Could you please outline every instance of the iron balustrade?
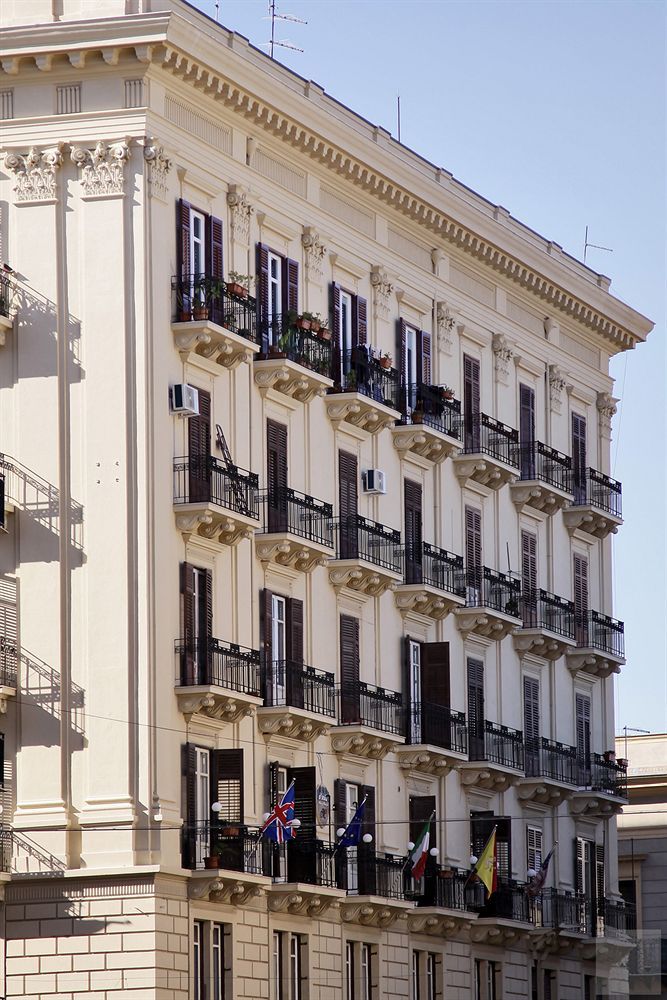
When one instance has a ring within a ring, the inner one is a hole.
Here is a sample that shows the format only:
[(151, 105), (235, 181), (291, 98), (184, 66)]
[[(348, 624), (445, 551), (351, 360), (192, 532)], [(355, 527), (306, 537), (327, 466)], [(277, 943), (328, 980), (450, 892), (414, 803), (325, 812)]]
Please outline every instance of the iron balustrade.
[(263, 533), (289, 533), (333, 549), (333, 532), (332, 519), (333, 509), (331, 504), (301, 493), (289, 488), (268, 490), (263, 493), (261, 499), (264, 506)]
[(448, 593), (464, 598), (466, 594), (463, 562), (463, 558), (429, 543), (424, 542), (422, 546), (421, 559), (406, 558), (405, 569), (405, 584), (422, 583)]
[(403, 735), (404, 728), (403, 709), (403, 701), (400, 693), (376, 687), (361, 681), (350, 684), (339, 685), (337, 689), (339, 705), (338, 718), (338, 725), (363, 725), (378, 731), (399, 735)]
[(500, 883), (495, 891), (483, 901), (477, 900), (469, 902), (468, 908), (478, 913), (480, 918), (488, 917), (519, 921), (527, 923), (531, 922), (531, 913), (530, 898), (526, 891), (526, 885), (512, 880)]
[(568, 494), (572, 494), (572, 458), (556, 450), (539, 441), (534, 441), (529, 443), (518, 445), (518, 464), (521, 474), (520, 478), (524, 481), (537, 481), (544, 482)]
[(208, 320), (237, 334), (254, 343), (257, 339), (256, 300), (251, 297), (241, 297), (229, 294), (226, 283), (222, 280), (205, 273), (193, 274), (172, 277), (173, 313), (175, 322), (186, 322)]
[(309, 330), (300, 329), (296, 325), (296, 316), (288, 314), (265, 318), (260, 317), (258, 321), (262, 354), (256, 360), (264, 360), (268, 357), (284, 357), (327, 378), (331, 378), (332, 370), (332, 342)]
[(203, 639), (193, 640), (180, 639), (176, 646), (180, 667), (179, 682), (182, 686), (201, 685), (210, 685), (261, 698), (261, 672), (259, 651), (223, 641), (213, 637), (207, 637)]
[(424, 424), (452, 438), (460, 439), (461, 427), (461, 406), (460, 401), (446, 398), (443, 391), (440, 387), (417, 383), (403, 386), (403, 414), (400, 423), (407, 424)]
[(264, 700), (266, 706), (283, 706), (303, 709), (321, 715), (336, 717), (335, 680), (333, 674), (321, 671), (302, 663), (289, 660), (273, 660), (265, 664)]
[(491, 569), (483, 566), (474, 566), (465, 568), (466, 596), (466, 607), (484, 607), (520, 619), (521, 582), (518, 578)]
[(469, 722), (469, 760), (474, 761), (486, 761), (517, 770), (524, 770), (524, 748), (523, 733), (510, 727), (484, 720), (478, 727)]
[(183, 829), (183, 866), (192, 869), (201, 869), (206, 867), (204, 858), (218, 857), (218, 868), (255, 875), (270, 875), (268, 854), (265, 841), (259, 837), (260, 829), (247, 827), (243, 824), (222, 823), (218, 825), (206, 822), (187, 825)]
[(463, 420), (464, 430), (464, 444), (463, 453), (468, 454), (484, 454), (515, 468), (519, 468), (518, 449), (518, 431), (498, 421), (484, 413), (473, 413), (465, 415)]
[(579, 647), (595, 649), (607, 654), (622, 658), (624, 657), (624, 623), (613, 619), (596, 611), (575, 612), (575, 637)]
[(5, 273), (0, 273), (0, 315), (9, 318), (9, 312), (11, 296), (11, 287), (9, 275)]
[(574, 785), (578, 784), (578, 769), (576, 748), (543, 737), (535, 741), (526, 738), (524, 751), (525, 757), (525, 773), (527, 777), (544, 777), (560, 782)]
[(571, 491), (574, 495), (573, 505), (590, 505), (620, 519), (622, 515), (622, 484), (619, 482), (592, 468), (578, 469), (573, 470), (573, 487)]
[(272, 874), (274, 883), (298, 882), (307, 884), (332, 888), (338, 888), (337, 861), (335, 845), (303, 836), (300, 831), (296, 837), (280, 845), (266, 841), (265, 850), (270, 855), (269, 868)]
[(593, 926), (591, 900), (583, 893), (578, 893), (552, 888), (544, 888), (537, 895), (530, 897), (530, 910), (532, 922), (538, 927), (549, 928), (587, 935), (591, 934)]
[(17, 668), (19, 656), (17, 646), (6, 636), (0, 634), (0, 685), (15, 688), (17, 683)]
[(4, 873), (10, 873), (12, 868), (13, 844), (13, 831), (6, 828), (0, 828), (0, 871)]
[(336, 546), (336, 559), (359, 559), (399, 574), (402, 572), (403, 554), (400, 532), (386, 527), (357, 514), (337, 519), (335, 523), (337, 545)]
[(574, 617), (574, 603), (570, 601), (541, 589), (522, 591), (521, 600), (521, 605), (523, 624), (523, 629), (541, 629), (574, 640), (575, 636)]
[(636, 931), (637, 926), (635, 906), (622, 900), (618, 901), (604, 898), (601, 903), (601, 913), (604, 923), (604, 931), (606, 936), (621, 936)]
[(465, 911), (478, 893), (474, 884), (469, 878), (469, 872), (453, 869), (443, 869), (438, 866), (433, 876), (429, 879), (424, 879), (423, 893), (415, 892), (415, 900), (418, 906), (434, 906), (461, 911)]
[(590, 760), (590, 786), (592, 790), (599, 791), (622, 798), (627, 798), (627, 765), (616, 760), (609, 759), (604, 755), (592, 753)]
[[(399, 373), (391, 367), (386, 367), (372, 349), (364, 345), (358, 345), (351, 350), (340, 353), (340, 372), (334, 371), (334, 377), (337, 388), (344, 392), (358, 392), (379, 403), (392, 409), (399, 411), (401, 407), (401, 387)], [(337, 369), (337, 358), (333, 365)]]
[(356, 870), (356, 887), (349, 887), (348, 875), (343, 862), (343, 878), (339, 875), (341, 888), (346, 888), (349, 895), (376, 895), (388, 899), (400, 900), (405, 898), (405, 882), (406, 858), (389, 854), (367, 854), (359, 851), (354, 866)]
[(4, 475), (0, 472), (0, 529), (5, 529), (5, 480)]
[(428, 702), (421, 702), (410, 705), (406, 737), (409, 744), (427, 744), (463, 754), (467, 753), (468, 747), (467, 723), (464, 713)]
[(259, 519), (259, 503), (258, 476), (234, 465), (225, 465), (212, 455), (200, 458), (177, 458), (174, 462), (174, 504), (209, 503), (214, 505), (254, 519)]

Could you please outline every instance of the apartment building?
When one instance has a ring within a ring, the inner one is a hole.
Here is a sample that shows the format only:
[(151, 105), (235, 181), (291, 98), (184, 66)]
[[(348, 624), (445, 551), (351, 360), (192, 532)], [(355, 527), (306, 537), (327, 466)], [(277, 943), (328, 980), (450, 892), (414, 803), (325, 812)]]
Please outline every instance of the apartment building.
[[(0, 11), (2, 158), (0, 166), (0, 446), (3, 484), (0, 583), (3, 748), (4, 996), (184, 1000), (511, 1000), (568, 1000), (623, 995), (634, 912), (618, 893), (616, 814), (625, 800), (625, 768), (614, 757), (613, 679), (624, 663), (623, 624), (612, 616), (611, 537), (622, 524), (621, 485), (610, 477), (611, 420), (616, 406), (608, 359), (644, 341), (653, 324), (610, 294), (609, 282), (325, 94), (180, 0), (6, 0)], [(265, 816), (293, 783), (299, 828), (283, 845), (259, 836)], [(471, 870), (495, 827), (500, 887), (489, 899)], [(428, 823), (431, 851), (423, 878), (410, 878), (406, 853)], [(363, 834), (355, 846), (339, 847), (340, 835), (364, 801)], [(554, 846), (544, 889), (528, 885)]]

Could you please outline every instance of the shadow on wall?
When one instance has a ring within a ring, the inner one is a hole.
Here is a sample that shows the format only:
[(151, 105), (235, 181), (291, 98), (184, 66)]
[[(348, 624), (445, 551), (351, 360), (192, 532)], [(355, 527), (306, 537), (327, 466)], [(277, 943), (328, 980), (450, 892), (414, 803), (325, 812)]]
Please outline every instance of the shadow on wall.
[[(0, 453), (0, 470), (4, 473), (6, 502), (15, 505), (19, 511), (29, 518), (35, 530), (28, 537), (22, 536), (21, 561), (51, 562), (59, 560), (59, 551), (61, 528), (60, 503), (60, 491), (53, 485), (14, 459)], [(83, 506), (75, 500), (70, 500), (67, 516), (71, 548), (70, 556), (73, 567), (81, 566), (85, 559), (83, 551)]]
[[(21, 745), (56, 746), (61, 742), (61, 722), (63, 715), (63, 703), (60, 673), (21, 647), (19, 654), (20, 662), (20, 686), (21, 710), (39, 713), (38, 720), (29, 715), (30, 726), (23, 726)], [(73, 752), (84, 749), (86, 743), (83, 723), (84, 703), (84, 690), (78, 685), (70, 683), (69, 706), (64, 707), (69, 716), (71, 737), (70, 746)]]

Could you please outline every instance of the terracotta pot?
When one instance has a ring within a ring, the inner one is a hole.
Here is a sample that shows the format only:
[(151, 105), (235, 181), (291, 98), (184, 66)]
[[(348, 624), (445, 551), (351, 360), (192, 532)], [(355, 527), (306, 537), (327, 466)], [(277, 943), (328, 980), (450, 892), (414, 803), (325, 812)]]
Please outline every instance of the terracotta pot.
[(191, 315), (190, 311), (185, 310), (181, 310), (179, 317), (180, 322), (189, 322), (191, 319)]
[(326, 328), (320, 328), (319, 333), (320, 339), (327, 341), (331, 341), (331, 331)]
[(423, 411), (419, 410), (415, 410), (412, 414), (412, 424), (419, 424), (423, 423)]
[(205, 869), (218, 869), (220, 866), (220, 859), (218, 855), (212, 855), (204, 858), (204, 865)]
[(302, 317), (298, 317), (295, 324), (297, 329), (301, 330), (306, 331), (310, 330), (311, 325), (311, 321)]
[(235, 282), (227, 282), (227, 291), (229, 295), (234, 296), (238, 298), (247, 298), (248, 292), (249, 291), (240, 284)]
[(390, 369), (391, 367), (391, 363), (392, 363), (390, 358), (381, 358), (380, 360), (380, 364), (383, 369)]
[(316, 320), (310, 320), (310, 328), (313, 332), (318, 333), (320, 332), (321, 328), (321, 324)]
[(207, 307), (203, 306), (196, 306), (193, 310), (193, 315), (195, 320), (204, 320), (208, 319), (209, 312)]
[(454, 399), (454, 395), (453, 391), (447, 391), (443, 392), (443, 395), (446, 400), (450, 400), (450, 401)]

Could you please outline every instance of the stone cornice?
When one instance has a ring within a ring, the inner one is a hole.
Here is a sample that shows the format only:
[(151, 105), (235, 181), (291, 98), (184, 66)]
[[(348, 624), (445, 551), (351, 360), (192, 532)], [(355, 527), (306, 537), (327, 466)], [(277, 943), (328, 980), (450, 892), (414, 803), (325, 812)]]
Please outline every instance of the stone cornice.
[[(210, 29), (213, 22), (185, 8), (174, 13), (49, 25), (47, 37), (43, 27), (7, 29), (0, 33), (0, 64), (4, 72), (14, 76), (26, 59), (45, 72), (66, 59), (79, 69), (89, 54), (98, 53), (107, 64), (115, 65), (123, 53), (131, 52), (140, 62), (155, 64), (226, 106), (249, 122), (361, 189), (465, 254), (601, 336), (612, 352), (631, 348), (646, 337), (654, 324), (608, 293), (608, 279), (591, 271), (511, 217), (509, 213), (466, 188), (447, 173), (394, 141), (386, 131), (373, 126), (329, 97), (320, 88), (267, 59), (241, 36), (218, 26), (228, 51), (225, 59), (238, 83), (211, 70), (223, 51)], [(250, 88), (275, 93), (276, 82), (285, 86), (284, 110), (279, 110)], [(340, 144), (316, 131), (318, 109), (341, 139)], [(201, 58), (191, 56), (196, 38), (200, 39)], [(202, 40), (197, 27), (208, 29)]]

